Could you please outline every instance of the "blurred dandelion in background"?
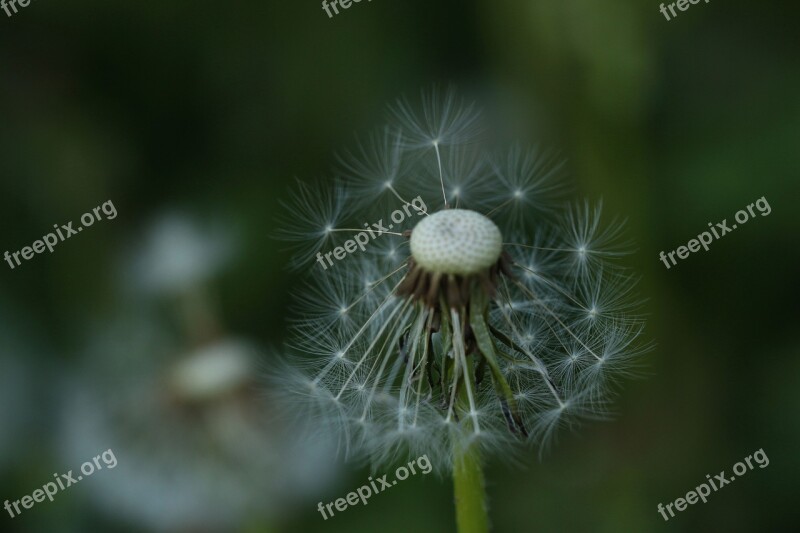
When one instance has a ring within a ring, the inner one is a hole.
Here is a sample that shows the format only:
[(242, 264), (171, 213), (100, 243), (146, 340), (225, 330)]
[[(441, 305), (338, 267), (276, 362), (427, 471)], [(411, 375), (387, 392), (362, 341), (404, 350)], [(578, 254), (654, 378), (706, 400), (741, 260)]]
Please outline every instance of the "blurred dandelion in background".
[(258, 385), (261, 373), (257, 349), (252, 342), (226, 331), (208, 289), (214, 276), (236, 255), (234, 233), (223, 223), (208, 230), (186, 215), (174, 213), (159, 218), (125, 263), (132, 266), (121, 275), (127, 295), (125, 308), (96, 328), (86, 347), (81, 366), (64, 387), (63, 426), (64, 460), (76, 465), (111, 447), (118, 461), (114, 471), (95, 474), (85, 488), (101, 510), (153, 531), (229, 531), (245, 524), (275, 525), (293, 506), (323, 489), (336, 471), (329, 458), (335, 451), (333, 440), (323, 438), (299, 447), (294, 433), (270, 420), (271, 404)]
[[(335, 192), (318, 191), (302, 184), (283, 215), (289, 225), (278, 235), (296, 244), (298, 262), (312, 265), (307, 285), (298, 291), (293, 340), (288, 345), (286, 363), (273, 377), (287, 393), (288, 407), (323, 435), (336, 434), (348, 455), (365, 456), (375, 465), (387, 464), (400, 457), (427, 454), (440, 470), (453, 470), (459, 524), (461, 531), (483, 531), (488, 526), (481, 466), (482, 454), (510, 455), (526, 443), (547, 446), (561, 427), (608, 416), (608, 404), (620, 379), (635, 374), (638, 358), (649, 346), (640, 341), (644, 324), (633, 289), (637, 279), (619, 263), (630, 246), (623, 241), (620, 220), (602, 221), (600, 205), (565, 203), (561, 161), (547, 150), (512, 147), (504, 153), (484, 147), (480, 114), (456, 96), (455, 91), (424, 93), (420, 113), (405, 100), (392, 107), (389, 125), (342, 155)], [(415, 216), (395, 216), (402, 206), (414, 208)]]

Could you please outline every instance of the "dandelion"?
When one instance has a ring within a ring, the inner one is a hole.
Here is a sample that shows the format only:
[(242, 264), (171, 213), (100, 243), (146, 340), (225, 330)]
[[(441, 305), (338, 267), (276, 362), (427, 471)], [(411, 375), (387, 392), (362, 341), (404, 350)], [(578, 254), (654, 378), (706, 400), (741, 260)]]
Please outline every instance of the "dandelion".
[(303, 260), (346, 243), (374, 221), (390, 221), (386, 208), (412, 205), (408, 199), (417, 197), (415, 216), (393, 221), (366, 245), (324, 271), (312, 263), (310, 281), (300, 292), (285, 366), (275, 375), (290, 401), (290, 408), (319, 432), (338, 435), (346, 454), (366, 457), (375, 467), (405, 456), (428, 455), (439, 470), (453, 472), (459, 531), (488, 530), (481, 460), (487, 453), (508, 456), (530, 444), (545, 449), (560, 427), (607, 416), (609, 399), (621, 378), (632, 375), (646, 346), (639, 342), (643, 326), (632, 291), (637, 280), (617, 262), (626, 252), (619, 221), (601, 222), (601, 206), (562, 204), (561, 162), (548, 152), (514, 147), (499, 156), (483, 150), (479, 114), (451, 92), (424, 94), (421, 114), (404, 100), (392, 108), (390, 125), (340, 158), (342, 163), (334, 193), (319, 193), (319, 208), (306, 184), (286, 211), (292, 222), (282, 236), (293, 239)]
[(160, 216), (127, 258), (137, 267), (120, 275), (123, 310), (113, 308), (88, 336), (75, 372), (62, 375), (59, 384), (59, 447), (64, 465), (81, 464), (99, 446), (112, 448), (119, 461), (113, 475), (97, 475), (84, 488), (97, 508), (136, 530), (167, 532), (241, 530), (244, 523), (268, 527), (282, 519), (290, 508), (307, 502), (336, 477), (336, 467), (328, 459), (335, 450), (335, 440), (329, 437), (308, 443), (290, 427), (277, 424), (263, 414), (273, 409), (269, 391), (258, 388), (260, 350), (251, 340), (227, 331), (221, 311), (209, 295), (216, 275), (229, 265), (236, 251), (235, 234), (224, 221), (209, 227), (184, 214)]

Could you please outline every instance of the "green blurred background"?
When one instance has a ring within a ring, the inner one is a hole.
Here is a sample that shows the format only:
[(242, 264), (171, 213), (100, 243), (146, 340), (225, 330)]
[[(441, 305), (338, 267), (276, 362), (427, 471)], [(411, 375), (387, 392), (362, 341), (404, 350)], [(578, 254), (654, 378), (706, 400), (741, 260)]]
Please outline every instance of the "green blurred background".
[[(310, 179), (328, 175), (334, 152), (384, 120), (386, 104), (435, 84), (453, 84), (487, 110), (499, 131), (560, 149), (580, 197), (603, 198), (607, 213), (625, 217), (638, 250), (627, 260), (643, 277), (641, 288), (656, 349), (646, 359), (646, 378), (628, 383), (616, 406), (616, 420), (565, 432), (541, 461), (533, 449), (519, 466), (493, 459), (487, 473), (495, 531), (787, 531), (796, 527), (800, 472), (800, 356), (797, 261), (800, 142), (800, 38), (795, 25), (800, 8), (793, 2), (701, 2), (667, 23), (654, 1), (522, 0), (465, 1), (379, 0), (362, 2), (330, 20), (315, 0), (272, 2), (111, 2), (36, 0), (11, 18), (0, 12), (0, 196), (2, 250), (17, 250), (110, 198), (120, 214), (12, 270), (3, 261), (0, 278), (0, 501), (17, 499), (49, 481), (53, 473), (75, 469), (63, 427), (84, 414), (64, 415), (72, 385), (85, 378), (102, 392), (120, 385), (101, 372), (103, 354), (89, 348), (114, 325), (134, 331), (115, 344), (122, 354), (113, 379), (137, 379), (140, 361), (158, 361), (160, 350), (188, 349), (227, 336), (243, 338), (258, 348), (261, 371), (287, 334), (285, 319), (298, 275), (285, 268), (289, 256), (273, 238), (276, 210), (295, 177)], [(315, 508), (361, 486), (369, 474), (329, 454), (322, 462), (336, 472), (278, 507), (269, 504), (270, 493), (249, 491), (255, 506), (219, 527), (204, 522), (160, 527), (119, 513), (97, 496), (97, 482), (90, 478), (13, 519), (0, 511), (1, 531), (249, 531), (454, 532), (450, 481), (418, 476), (325, 522)], [(178, 270), (176, 276), (194, 276), (191, 286), (147, 291), (136, 279), (144, 236), (163, 213), (179, 213), (202, 229), (221, 220), (231, 253), (198, 252), (196, 261), (217, 258), (208, 271)], [(762, 447), (771, 462), (665, 523), (655, 510)], [(773, 209), (667, 271), (657, 253), (671, 250), (764, 195)], [(154, 352), (138, 347), (132, 316), (156, 324), (171, 340)], [(121, 470), (96, 473), (115, 485), (125, 486), (123, 444), (115, 449)], [(288, 476), (266, 469), (256, 475), (280, 492)], [(87, 459), (112, 445), (107, 439), (76, 455)]]

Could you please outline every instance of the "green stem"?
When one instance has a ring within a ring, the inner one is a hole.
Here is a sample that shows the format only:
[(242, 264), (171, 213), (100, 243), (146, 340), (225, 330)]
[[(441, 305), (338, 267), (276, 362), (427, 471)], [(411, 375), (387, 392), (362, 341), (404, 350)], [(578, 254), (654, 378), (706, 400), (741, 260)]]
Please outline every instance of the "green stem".
[(477, 446), (473, 445), (464, 450), (456, 450), (453, 468), (455, 502), (458, 533), (487, 533), (489, 529), (488, 515), (484, 479), (480, 458)]
[[(480, 457), (479, 446), (477, 442), (467, 443), (457, 441), (454, 445), (454, 458), (453, 469), (454, 487), (457, 527), (459, 533), (487, 533), (489, 529), (487, 502), (484, 479)], [(467, 413), (469, 409), (467, 392), (463, 382), (458, 397), (459, 409), (466, 425), (471, 426)], [(460, 370), (470, 377), (474, 375), (472, 357), (465, 357), (466, 369)]]

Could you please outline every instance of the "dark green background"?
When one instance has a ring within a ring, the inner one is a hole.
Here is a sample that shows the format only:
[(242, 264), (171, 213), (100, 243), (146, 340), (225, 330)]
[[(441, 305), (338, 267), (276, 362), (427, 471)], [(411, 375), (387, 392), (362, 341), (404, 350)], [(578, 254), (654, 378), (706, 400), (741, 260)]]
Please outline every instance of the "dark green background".
[[(604, 198), (607, 213), (625, 217), (638, 251), (627, 260), (641, 274), (650, 334), (658, 347), (647, 357), (647, 378), (629, 383), (617, 401), (617, 420), (562, 433), (557, 445), (540, 462), (534, 449), (519, 467), (494, 459), (487, 470), (492, 518), (497, 531), (785, 531), (796, 525), (799, 475), (800, 341), (798, 337), (798, 144), (800, 140), (800, 9), (795, 2), (701, 2), (667, 23), (652, 0), (461, 1), (381, 0), (359, 3), (330, 21), (315, 0), (218, 2), (117, 2), (36, 0), (11, 19), (0, 13), (0, 252), (28, 245), (56, 223), (69, 220), (111, 198), (120, 215), (12, 271), (0, 263), (1, 330), (29, 348), (12, 352), (11, 342), (0, 342), (5, 357), (20, 358), (34, 375), (30, 406), (0, 405), (23, 423), (15, 456), (0, 459), (0, 501), (29, 493), (53, 472), (67, 469), (57, 454), (55, 380), (72, 366), (101, 317), (127, 304), (114, 287), (120, 252), (156, 213), (178, 206), (202, 218), (210, 213), (232, 220), (240, 231), (242, 252), (213, 282), (226, 327), (261, 344), (266, 354), (286, 337), (285, 316), (296, 275), (286, 270), (288, 256), (273, 239), (275, 211), (295, 176), (307, 179), (328, 175), (333, 151), (349, 145), (353, 135), (383, 123), (386, 103), (436, 84), (455, 84), (487, 109), (499, 131), (561, 149), (580, 197)], [(431, 477), (413, 479), (324, 523), (311, 500), (275, 528), (282, 531), (439, 532), (454, 531), (450, 481)], [(121, 524), (95, 507), (79, 486), (13, 520), (0, 513), (2, 531), (139, 531), (138, 526)], [(665, 523), (655, 509), (762, 447), (771, 462)], [(668, 271), (656, 258), (765, 195), (773, 214), (752, 221)], [(361, 485), (368, 472), (349, 469), (326, 493), (328, 502)]]

